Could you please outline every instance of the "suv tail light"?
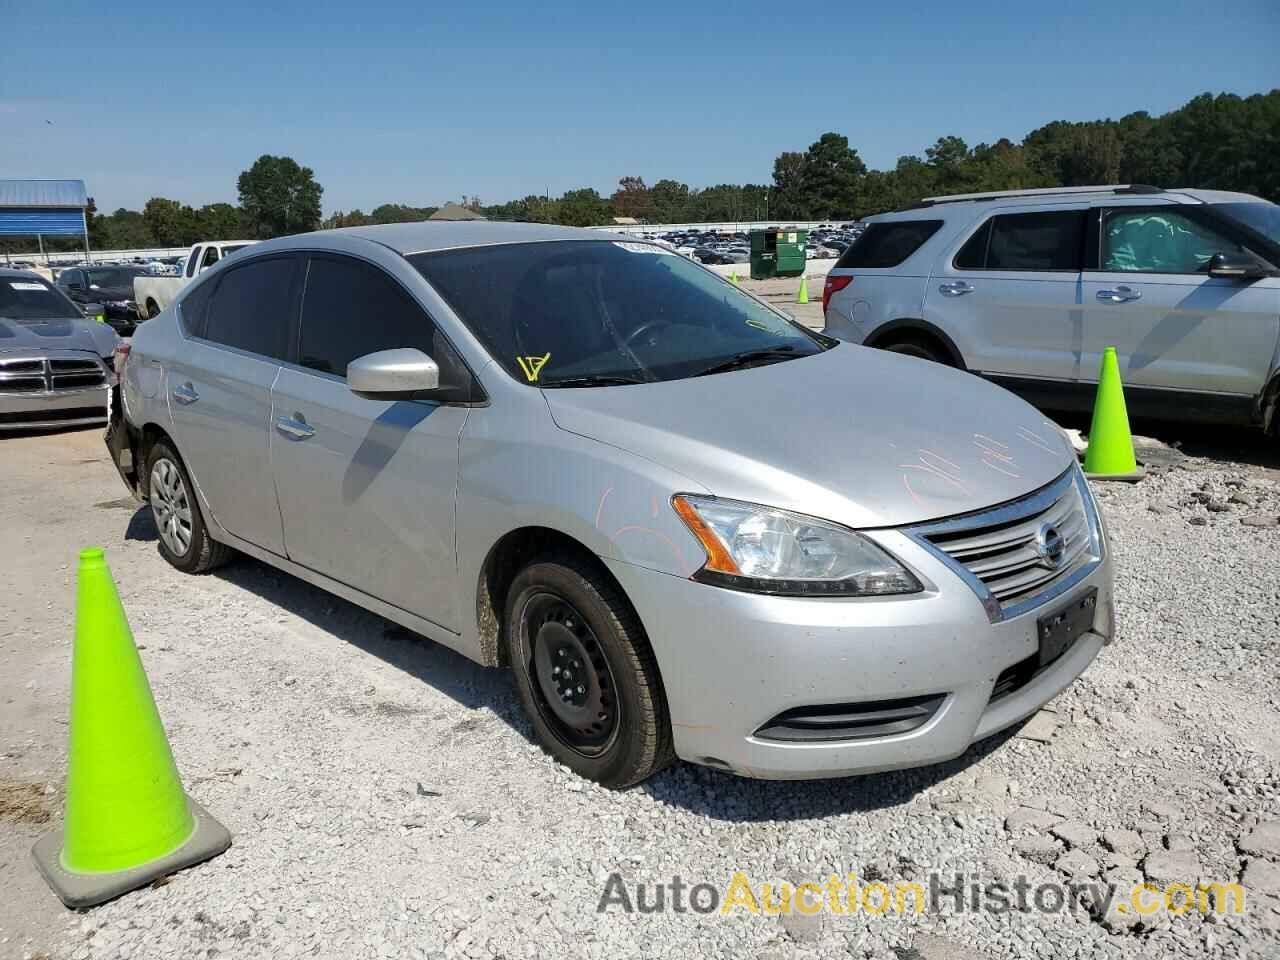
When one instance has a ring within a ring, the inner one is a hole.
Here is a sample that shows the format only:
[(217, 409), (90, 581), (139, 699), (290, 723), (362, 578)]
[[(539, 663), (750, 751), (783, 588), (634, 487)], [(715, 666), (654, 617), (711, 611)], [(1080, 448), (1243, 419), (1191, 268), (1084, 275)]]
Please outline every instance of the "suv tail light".
[(822, 299), (823, 312), (825, 313), (828, 307), (832, 295), (848, 286), (854, 280), (854, 276), (832, 276), (828, 274), (824, 283)]
[(117, 383), (121, 381), (123, 374), (126, 362), (130, 354), (131, 346), (128, 342), (117, 343), (113, 351), (112, 360), (112, 367), (116, 377)]

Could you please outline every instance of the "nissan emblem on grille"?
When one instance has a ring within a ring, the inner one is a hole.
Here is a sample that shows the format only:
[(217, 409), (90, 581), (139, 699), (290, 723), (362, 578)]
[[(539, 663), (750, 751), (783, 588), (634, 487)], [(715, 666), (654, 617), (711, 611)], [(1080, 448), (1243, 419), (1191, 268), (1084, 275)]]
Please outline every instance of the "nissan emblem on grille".
[(1038, 529), (1036, 536), (1036, 546), (1037, 552), (1050, 568), (1055, 569), (1061, 565), (1064, 558), (1066, 543), (1054, 524), (1045, 524)]

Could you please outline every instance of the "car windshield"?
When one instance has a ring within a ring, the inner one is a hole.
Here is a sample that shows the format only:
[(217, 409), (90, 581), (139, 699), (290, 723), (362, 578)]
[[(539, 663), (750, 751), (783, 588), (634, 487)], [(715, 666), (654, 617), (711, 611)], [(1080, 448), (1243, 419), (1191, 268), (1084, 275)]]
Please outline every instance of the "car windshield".
[(1242, 223), (1275, 244), (1280, 245), (1280, 205), (1261, 201), (1251, 202), (1247, 201), (1213, 204), (1215, 210)]
[(35, 275), (28, 277), (0, 276), (0, 316), (18, 320), (53, 320), (83, 318), (81, 312), (60, 292), (55, 290), (41, 278)]
[(812, 355), (834, 343), (808, 331), (745, 294), (734, 285), (662, 247), (641, 243), (588, 240), (505, 244), (414, 254), (407, 258), (441, 294), (493, 356), (516, 380), (540, 386), (587, 386), (680, 379), (710, 372)]
[(139, 268), (118, 267), (120, 268), (111, 268), (91, 269), (86, 271), (90, 285), (95, 285), (101, 287), (115, 287), (131, 285), (133, 278), (140, 275), (145, 275), (145, 271)]

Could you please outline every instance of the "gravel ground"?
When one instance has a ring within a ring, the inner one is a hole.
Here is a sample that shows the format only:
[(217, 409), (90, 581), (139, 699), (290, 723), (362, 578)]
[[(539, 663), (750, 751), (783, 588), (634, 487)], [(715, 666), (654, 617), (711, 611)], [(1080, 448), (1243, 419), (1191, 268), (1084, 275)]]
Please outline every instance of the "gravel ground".
[[(1, 497), (7, 522), (0, 559), (0, 663), (0, 791), (0, 957), (111, 958), (280, 957), (860, 957), (896, 960), (990, 957), (1280, 957), (1280, 476), (1273, 471), (1152, 450), (1155, 471), (1142, 484), (1098, 487), (1116, 557), (1120, 634), (1083, 678), (1022, 729), (990, 739), (945, 766), (837, 781), (793, 783), (750, 782), (684, 763), (630, 792), (611, 793), (574, 777), (535, 747), (508, 678), (248, 559), (203, 578), (184, 577), (158, 558), (148, 517), (127, 501), (92, 432), (8, 441)], [(105, 542), (187, 789), (231, 829), (236, 842), (224, 856), (86, 914), (64, 912), (36, 877), (24, 849), (59, 814), (74, 555), (88, 536)], [(1100, 914), (1083, 908), (1056, 914), (957, 912), (952, 901), (925, 915), (733, 916), (596, 910), (610, 873), (633, 883), (710, 882), (722, 891), (738, 869), (759, 882), (824, 881), (830, 875), (923, 881), (929, 869), (991, 881), (1109, 878), (1120, 883), (1244, 879), (1250, 897), (1243, 917)], [(1276, 464), (1273, 449), (1259, 442), (1254, 456)]]

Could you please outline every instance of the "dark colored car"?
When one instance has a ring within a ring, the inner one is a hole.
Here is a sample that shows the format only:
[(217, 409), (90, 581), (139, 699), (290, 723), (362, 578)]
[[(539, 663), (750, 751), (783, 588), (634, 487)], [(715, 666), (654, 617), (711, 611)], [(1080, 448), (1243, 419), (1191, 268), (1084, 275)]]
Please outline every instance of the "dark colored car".
[(81, 307), (99, 305), (107, 323), (123, 336), (131, 336), (139, 320), (134, 296), (133, 279), (147, 274), (146, 269), (129, 266), (105, 266), (101, 267), (77, 267), (64, 270), (58, 275), (56, 283), (59, 289)]

